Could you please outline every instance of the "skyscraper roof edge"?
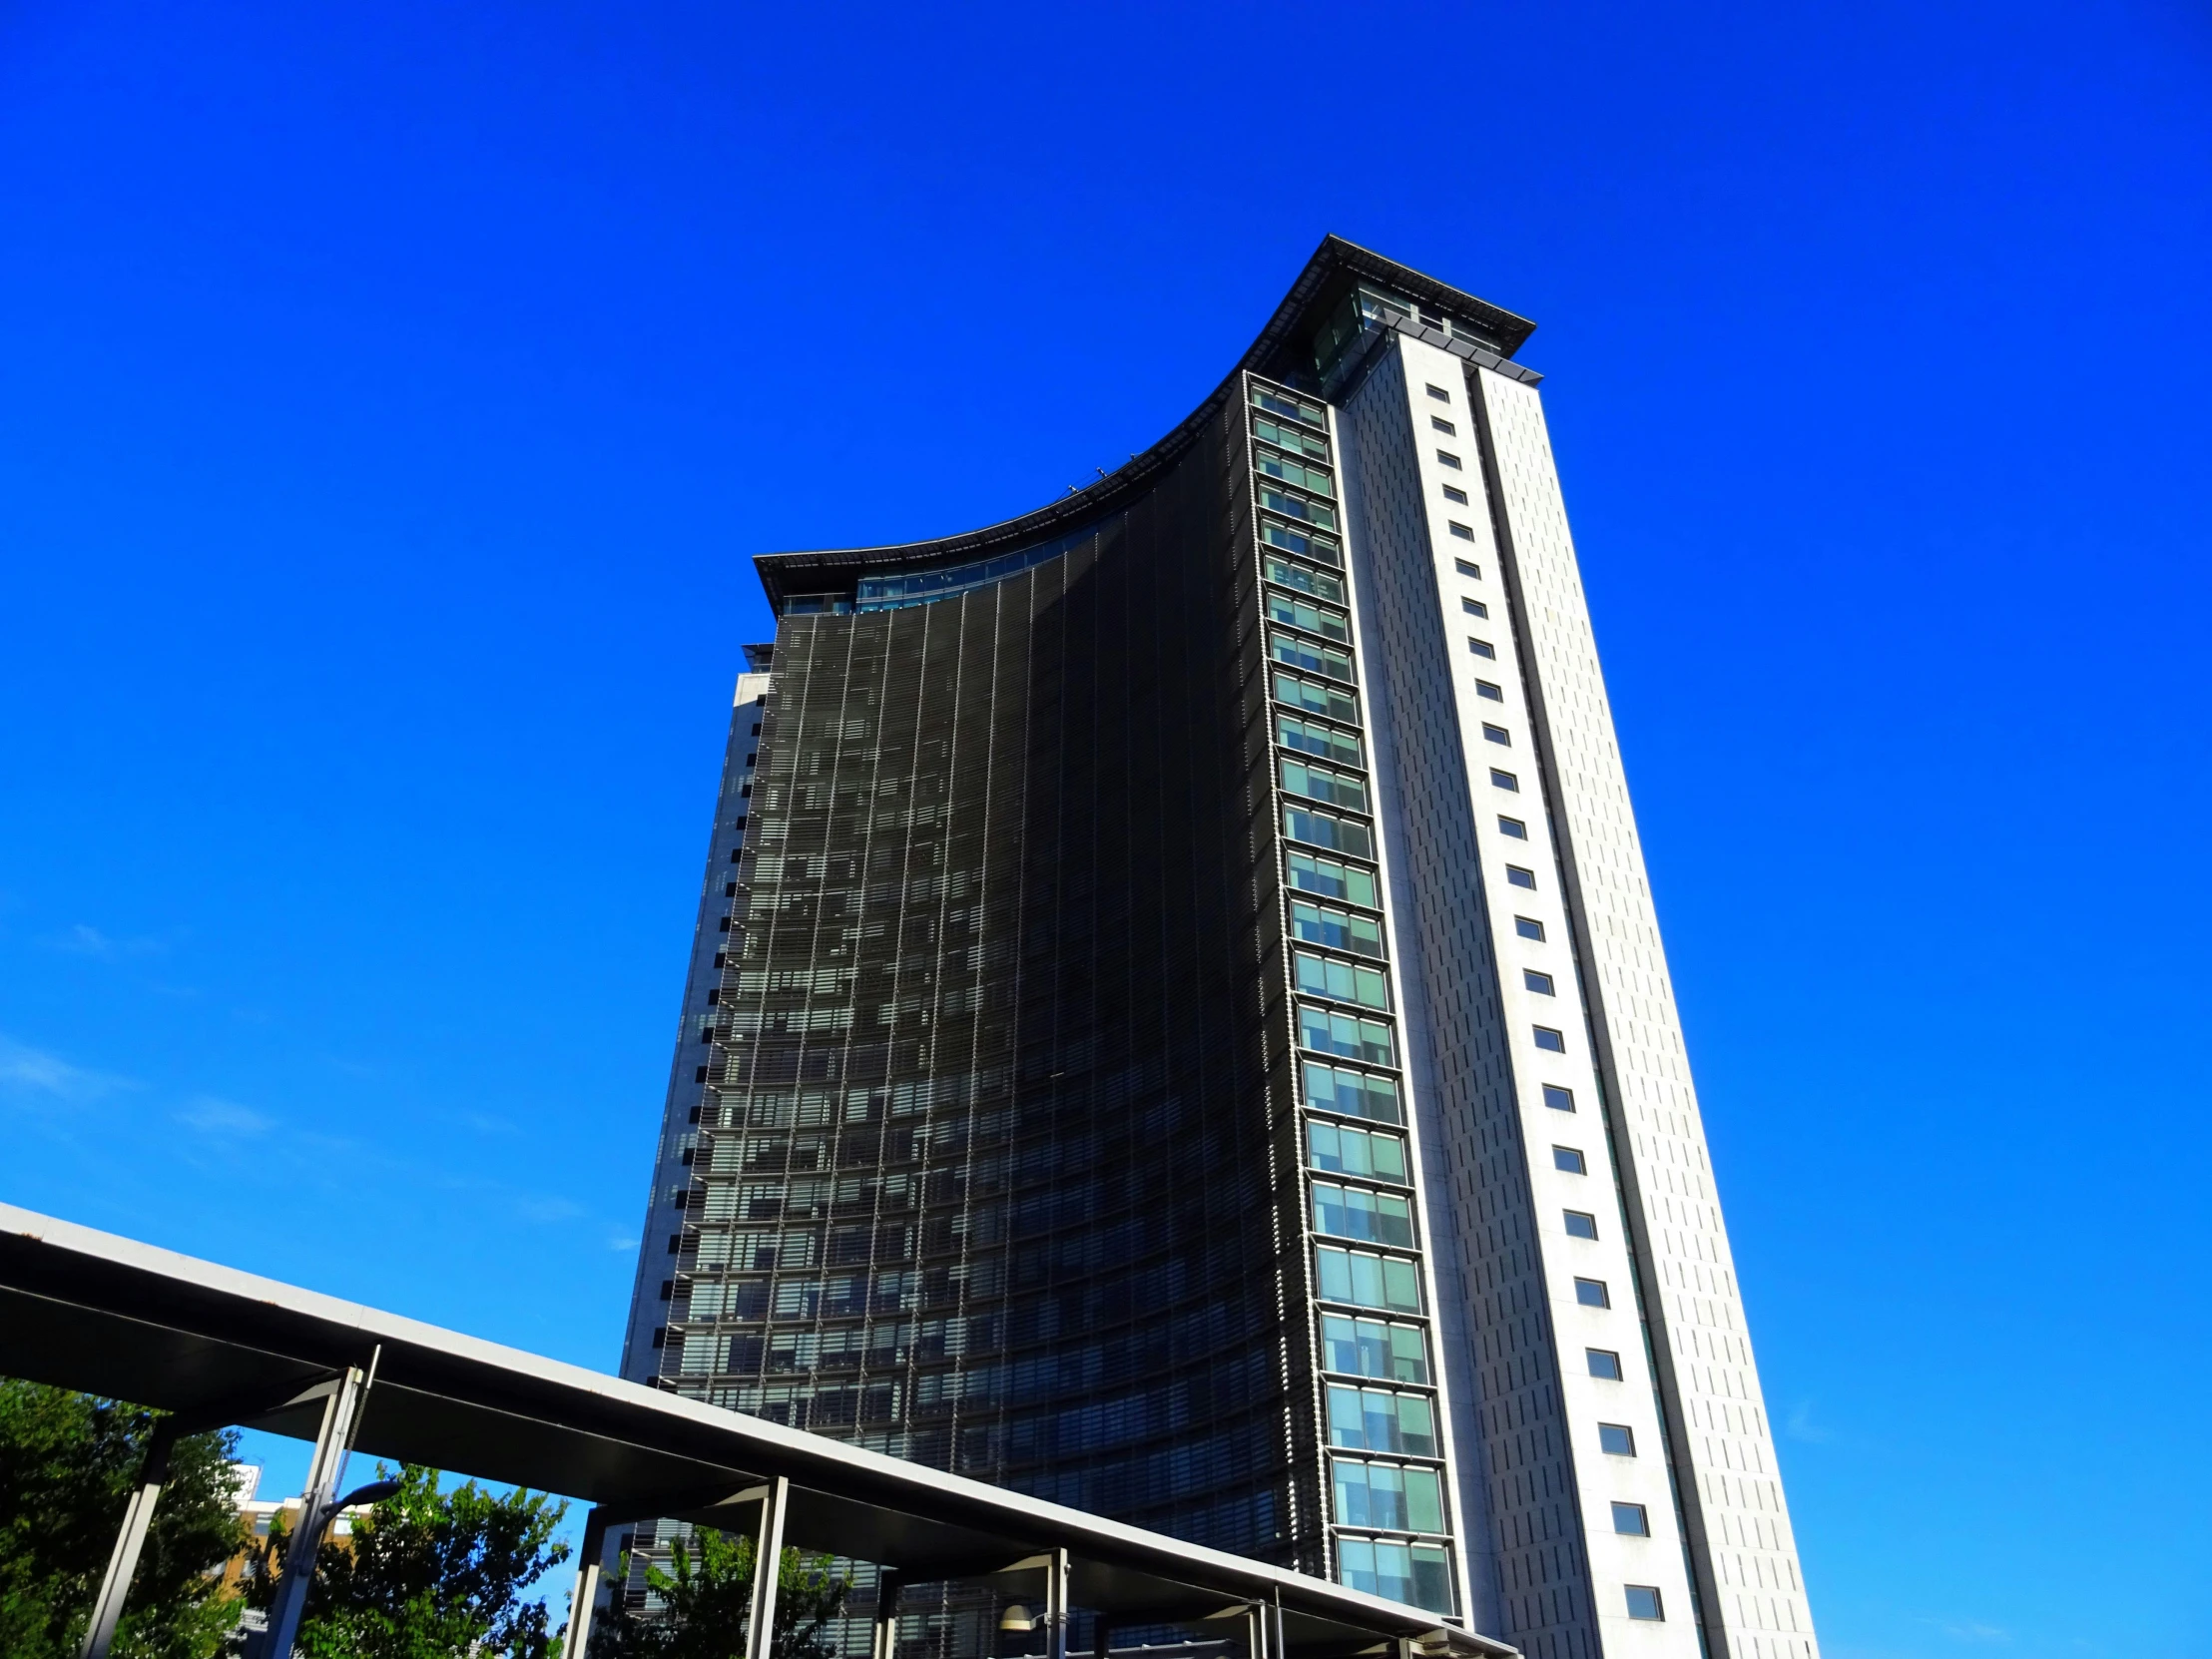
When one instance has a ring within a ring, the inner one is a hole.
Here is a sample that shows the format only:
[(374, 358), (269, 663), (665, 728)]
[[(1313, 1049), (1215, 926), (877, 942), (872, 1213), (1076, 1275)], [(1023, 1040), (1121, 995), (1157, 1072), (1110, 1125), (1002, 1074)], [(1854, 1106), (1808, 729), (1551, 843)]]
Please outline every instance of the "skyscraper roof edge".
[(1542, 376), (1510, 359), (1536, 328), (1535, 322), (1332, 234), (1326, 236), (1251, 346), (1199, 406), (1158, 441), (1115, 471), (1049, 504), (985, 527), (909, 543), (845, 549), (776, 551), (754, 555), (754, 563), (771, 605), (780, 615), (789, 597), (847, 589), (866, 568), (916, 569), (984, 557), (1072, 531), (1141, 495), (1177, 460), (1235, 390), (1241, 374), (1251, 370), (1294, 384), (1314, 371), (1302, 349), (1323, 317), (1367, 282), (1413, 302), (1413, 313), (1390, 322), (1450, 347), (1481, 365), (1532, 385)]

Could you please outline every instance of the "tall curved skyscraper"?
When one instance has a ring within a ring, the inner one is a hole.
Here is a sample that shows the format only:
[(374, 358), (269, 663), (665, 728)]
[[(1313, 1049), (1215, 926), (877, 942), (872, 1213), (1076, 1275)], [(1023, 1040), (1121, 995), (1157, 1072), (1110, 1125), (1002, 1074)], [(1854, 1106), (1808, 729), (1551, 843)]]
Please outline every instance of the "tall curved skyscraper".
[(1815, 1659), (1814, 1633), (1533, 372), (1513, 361), (1530, 322), (1332, 238), (1228, 378), (1175, 430), (1110, 478), (1006, 524), (921, 544), (758, 558), (779, 628), (741, 678), (623, 1373), (699, 1397), (1412, 1601), (1546, 1659), (1612, 1654)]

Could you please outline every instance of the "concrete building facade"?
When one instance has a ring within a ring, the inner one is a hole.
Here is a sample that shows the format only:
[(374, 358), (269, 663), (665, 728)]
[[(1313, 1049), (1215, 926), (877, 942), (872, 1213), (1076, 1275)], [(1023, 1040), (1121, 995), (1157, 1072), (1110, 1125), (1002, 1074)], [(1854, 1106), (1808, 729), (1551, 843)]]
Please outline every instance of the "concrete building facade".
[(623, 1375), (1412, 1602), (1546, 1659), (1607, 1655), (1816, 1659), (1816, 1642), (1536, 381), (1515, 358), (1531, 323), (1405, 268), (1330, 238), (1232, 375), (1174, 433), (1093, 488), (1000, 526), (920, 544), (757, 559), (779, 626), (739, 684)]

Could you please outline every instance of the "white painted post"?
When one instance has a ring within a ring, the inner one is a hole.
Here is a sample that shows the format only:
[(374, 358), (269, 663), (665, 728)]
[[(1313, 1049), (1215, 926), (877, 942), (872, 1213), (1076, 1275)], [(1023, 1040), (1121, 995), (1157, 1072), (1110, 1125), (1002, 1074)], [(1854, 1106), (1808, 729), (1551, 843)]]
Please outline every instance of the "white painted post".
[(171, 1415), (159, 1418), (152, 1429), (138, 1485), (129, 1501), (80, 1652), (80, 1659), (107, 1659), (157, 1503), (166, 1479), (171, 1454), (177, 1434), (177, 1419)]
[(603, 1509), (595, 1505), (588, 1515), (581, 1545), (576, 1587), (573, 1592), (567, 1630), (562, 1647), (562, 1659), (583, 1659), (587, 1648), (602, 1571), (608, 1520)]
[(312, 1580), (321, 1536), (332, 1517), (331, 1510), (357, 1427), (361, 1405), (373, 1378), (376, 1360), (373, 1355), (367, 1370), (349, 1366), (327, 1398), (305, 1486), (298, 1529), (291, 1538), (267, 1629), (254, 1659), (289, 1659)]
[(887, 1568), (879, 1568), (871, 1659), (896, 1659), (897, 1609), (901, 1586), (899, 1574)]
[(787, 1477), (777, 1476), (767, 1485), (756, 1537), (755, 1571), (744, 1659), (771, 1659), (781, 1561), (785, 1510), (790, 1485)]
[(1047, 1630), (1046, 1659), (1068, 1659), (1070, 1557), (1066, 1548), (1055, 1547), (1050, 1553), (1046, 1566), (1046, 1612)]

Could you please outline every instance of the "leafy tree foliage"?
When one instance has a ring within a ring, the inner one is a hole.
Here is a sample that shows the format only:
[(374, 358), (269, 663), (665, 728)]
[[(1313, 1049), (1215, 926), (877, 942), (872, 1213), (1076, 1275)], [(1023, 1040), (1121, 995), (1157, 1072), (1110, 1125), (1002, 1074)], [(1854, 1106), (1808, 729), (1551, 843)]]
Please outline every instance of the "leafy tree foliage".
[[(132, 1492), (137, 1485), (156, 1414), (116, 1402), (17, 1381), (0, 1381), (0, 1653), (11, 1659), (74, 1659)], [(238, 1600), (220, 1593), (219, 1572), (243, 1539), (228, 1471), (237, 1438), (227, 1431), (181, 1437), (173, 1448), (166, 1482), (138, 1566), (113, 1651), (118, 1659), (213, 1659), (224, 1650), (239, 1613)]]
[[(354, 1521), (348, 1545), (323, 1542), (294, 1649), (306, 1659), (546, 1659), (555, 1640), (546, 1606), (522, 1595), (542, 1574), (566, 1560), (571, 1546), (553, 1541), (567, 1503), (526, 1489), (494, 1496), (472, 1482), (440, 1491), (440, 1471), (410, 1463), (399, 1470), (400, 1489)], [(249, 1571), (249, 1598), (265, 1608), (274, 1598), (276, 1576), (288, 1539), (276, 1527)]]
[[(673, 1573), (649, 1566), (648, 1582), (666, 1604), (664, 1614), (634, 1614), (619, 1604), (594, 1621), (589, 1659), (742, 1659), (755, 1567), (756, 1546), (752, 1538), (733, 1538), (703, 1527), (694, 1531), (692, 1549), (680, 1540), (673, 1547)], [(851, 1584), (833, 1573), (830, 1556), (807, 1556), (787, 1547), (779, 1562), (777, 1613), (772, 1644), (772, 1659), (834, 1659), (827, 1624), (842, 1613)]]

